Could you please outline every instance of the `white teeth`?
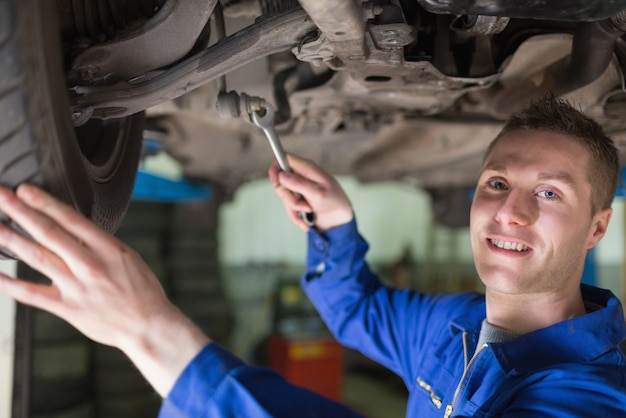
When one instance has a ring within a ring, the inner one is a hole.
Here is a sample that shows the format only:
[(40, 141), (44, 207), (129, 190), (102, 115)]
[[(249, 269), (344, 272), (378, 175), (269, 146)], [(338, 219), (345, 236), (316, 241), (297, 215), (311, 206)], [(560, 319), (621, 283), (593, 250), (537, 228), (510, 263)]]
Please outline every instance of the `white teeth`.
[(528, 249), (529, 248), (521, 243), (518, 243), (501, 240), (495, 239), (491, 239), (491, 243), (499, 248), (505, 249), (508, 250), (512, 250), (520, 252), (527, 251)]

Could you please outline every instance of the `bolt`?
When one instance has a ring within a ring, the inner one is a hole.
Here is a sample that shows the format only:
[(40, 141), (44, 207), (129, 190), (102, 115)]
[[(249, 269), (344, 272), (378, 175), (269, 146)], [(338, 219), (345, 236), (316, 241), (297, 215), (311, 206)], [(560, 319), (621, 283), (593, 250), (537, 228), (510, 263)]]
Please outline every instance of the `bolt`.
[(242, 92), (241, 99), (245, 106), (246, 113), (251, 114), (252, 112), (256, 112), (261, 111), (265, 109), (265, 99), (261, 98), (257, 96), (250, 96)]
[(72, 122), (74, 127), (82, 126), (84, 124), (91, 118), (94, 112), (94, 108), (87, 108), (79, 110), (72, 110), (71, 115)]
[(99, 68), (97, 66), (91, 65), (86, 65), (86, 66), (78, 68), (77, 71), (81, 79), (85, 81), (91, 81), (96, 79), (99, 72)]
[(382, 31), (382, 35), (387, 36), (396, 36), (398, 35), (398, 31), (394, 29), (387, 29)]
[(383, 42), (385, 45), (392, 46), (399, 46), (403, 43), (402, 42), (400, 39), (396, 38), (387, 38), (389, 39), (384, 39)]
[(233, 91), (227, 92), (219, 92), (216, 105), (220, 117), (225, 118), (237, 118), (241, 116), (246, 116), (255, 111), (260, 111), (264, 109), (266, 103), (264, 99), (256, 96), (250, 96), (245, 93), (238, 94), (237, 92)]

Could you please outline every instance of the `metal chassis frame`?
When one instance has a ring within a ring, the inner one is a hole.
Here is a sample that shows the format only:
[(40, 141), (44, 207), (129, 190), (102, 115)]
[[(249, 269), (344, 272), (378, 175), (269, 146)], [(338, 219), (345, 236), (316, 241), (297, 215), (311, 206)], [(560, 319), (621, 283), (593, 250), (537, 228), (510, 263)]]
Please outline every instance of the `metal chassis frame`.
[(161, 103), (178, 97), (233, 70), (256, 60), (278, 52), (287, 51), (298, 45), (307, 33), (317, 29), (303, 9), (297, 9), (279, 15), (268, 17), (229, 36), (199, 53), (160, 73), (151, 79), (135, 83), (123, 81), (110, 86), (74, 86), (70, 99), (72, 113), (74, 120), (86, 120), (91, 117), (104, 119), (126, 117)]

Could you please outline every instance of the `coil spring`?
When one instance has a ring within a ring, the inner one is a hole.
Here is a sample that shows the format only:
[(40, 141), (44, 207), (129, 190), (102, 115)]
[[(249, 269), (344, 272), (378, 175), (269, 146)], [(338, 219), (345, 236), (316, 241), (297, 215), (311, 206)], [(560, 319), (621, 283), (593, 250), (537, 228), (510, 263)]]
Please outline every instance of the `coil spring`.
[(155, 15), (158, 11), (162, 7), (166, 0), (136, 0), (132, 1), (118, 0), (71, 0), (71, 8), (74, 26), (79, 36), (88, 38), (98, 42), (102, 42), (114, 38), (119, 30), (125, 27), (126, 23), (130, 19), (141, 17), (149, 18)]
[(298, 0), (261, 0), (261, 9), (264, 15), (272, 15), (280, 13), (294, 8), (299, 6)]

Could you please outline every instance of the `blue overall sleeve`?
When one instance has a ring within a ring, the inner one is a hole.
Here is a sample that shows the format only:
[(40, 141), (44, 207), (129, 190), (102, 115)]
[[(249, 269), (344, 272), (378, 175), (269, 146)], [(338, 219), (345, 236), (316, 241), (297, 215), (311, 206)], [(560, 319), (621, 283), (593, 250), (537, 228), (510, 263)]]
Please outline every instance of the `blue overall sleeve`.
[(314, 230), (310, 230), (306, 272), (302, 278), (302, 286), (331, 331), (342, 345), (356, 349), (401, 376), (408, 386), (412, 384), (423, 358), (422, 348), (429, 345), (432, 340), (441, 340), (440, 334), (449, 333), (449, 317), (458, 309), (463, 310), (463, 305), (472, 302), (463, 300), (452, 294), (428, 295), (405, 289), (395, 289), (383, 285), (378, 278), (369, 268), (365, 260), (368, 245), (358, 233), (355, 220), (320, 234)]
[(291, 384), (278, 374), (268, 368), (247, 366), (243, 361), (228, 352), (215, 343), (209, 343), (187, 366), (162, 404), (158, 418), (249, 417), (273, 417), (277, 418), (288, 417), (338, 417), (355, 418), (361, 416), (347, 407), (327, 398)]

